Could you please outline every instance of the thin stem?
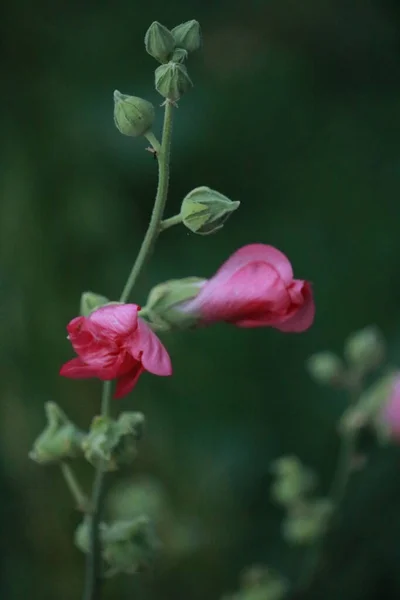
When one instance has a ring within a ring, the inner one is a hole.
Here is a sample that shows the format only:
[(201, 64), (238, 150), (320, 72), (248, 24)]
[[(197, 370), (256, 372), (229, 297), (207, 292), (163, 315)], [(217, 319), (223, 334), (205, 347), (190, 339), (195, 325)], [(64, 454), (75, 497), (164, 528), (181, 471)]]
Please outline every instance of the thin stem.
[(148, 229), (145, 236), (137, 258), (133, 266), (123, 291), (120, 298), (120, 302), (126, 302), (146, 261), (151, 254), (155, 243), (160, 231), (160, 224), (162, 220), (168, 193), (169, 177), (170, 147), (171, 143), (173, 106), (171, 102), (167, 101), (165, 105), (165, 110), (161, 149), (157, 154), (159, 169), (158, 187), (155, 202)]
[(76, 503), (78, 510), (86, 512), (90, 509), (90, 504), (89, 500), (86, 495), (83, 491), (70, 465), (65, 462), (61, 462), (60, 466), (62, 474), (71, 493)]
[(155, 136), (152, 131), (150, 131), (145, 134), (144, 135), (149, 142), (156, 153), (160, 153), (161, 151), (161, 145), (157, 138)]
[[(140, 249), (121, 295), (120, 302), (126, 302), (146, 261), (149, 257), (154, 247), (157, 238), (161, 230), (160, 225), (162, 220), (168, 193), (170, 152), (172, 129), (172, 123), (173, 105), (168, 100), (165, 105), (164, 121), (161, 146), (152, 133), (146, 134), (147, 138), (157, 153), (157, 157), (159, 170), (157, 191), (154, 205), (149, 225)], [(105, 471), (100, 467), (96, 471), (92, 495), (92, 508), (90, 528), (90, 547), (87, 556), (85, 584), (83, 600), (101, 600), (102, 584), (101, 546), (99, 536), (99, 529), (101, 518), (104, 493), (104, 487)], [(103, 385), (101, 409), (101, 415), (109, 416), (112, 385), (110, 381), (106, 381)]]
[[(324, 533), (319, 537), (311, 548), (298, 584), (298, 590), (305, 590), (311, 583), (319, 567), (323, 547), (326, 537), (326, 532), (331, 530), (337, 516), (339, 508), (343, 500), (351, 474), (352, 466), (352, 462), (357, 441), (357, 430), (355, 429), (348, 432), (342, 437), (337, 464), (330, 488), (328, 497), (332, 505), (333, 509), (329, 519)], [(350, 406), (354, 406), (358, 401), (361, 390), (361, 383), (357, 378), (351, 385), (349, 389), (350, 393)]]
[(175, 225), (182, 223), (182, 218), (180, 214), (171, 217), (163, 220), (160, 224), (160, 230), (163, 231)]

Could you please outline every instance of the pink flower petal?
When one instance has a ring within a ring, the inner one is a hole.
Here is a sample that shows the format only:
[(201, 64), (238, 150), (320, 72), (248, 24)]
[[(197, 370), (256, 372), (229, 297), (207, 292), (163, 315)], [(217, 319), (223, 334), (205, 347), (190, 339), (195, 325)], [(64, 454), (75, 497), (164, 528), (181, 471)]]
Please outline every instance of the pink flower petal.
[(172, 374), (172, 367), (169, 355), (165, 348), (157, 336), (150, 328), (145, 321), (139, 318), (137, 331), (131, 342), (129, 349), (132, 355), (136, 360), (140, 360), (144, 368), (150, 373), (161, 376), (168, 376)]
[(114, 395), (114, 399), (119, 399), (131, 392), (135, 386), (140, 376), (144, 371), (143, 367), (140, 363), (136, 363), (136, 367), (126, 374), (118, 378), (117, 383), (116, 389)]
[(87, 318), (93, 326), (99, 327), (103, 336), (106, 332), (114, 336), (123, 336), (128, 335), (137, 328), (137, 315), (139, 308), (139, 306), (135, 304), (111, 304), (99, 308), (95, 311)]
[(89, 378), (98, 377), (98, 370), (86, 364), (78, 357), (69, 361), (62, 366), (60, 370), (60, 375), (70, 378), (75, 379), (82, 379)]
[(282, 323), (274, 326), (281, 331), (299, 333), (308, 329), (313, 323), (315, 316), (315, 305), (310, 285), (306, 282), (304, 283), (303, 294), (304, 302), (302, 306), (299, 306), (298, 310), (288, 319)]
[(188, 309), (198, 313), (205, 322), (224, 321), (233, 323), (245, 319), (259, 322), (267, 319), (268, 325), (272, 316), (286, 311), (290, 305), (290, 298), (283, 281), (273, 266), (262, 262), (253, 262), (238, 269), (227, 281), (220, 283), (217, 278), (204, 286), (196, 298), (188, 305)]
[(293, 280), (293, 270), (290, 262), (284, 254), (273, 246), (262, 244), (251, 244), (243, 247), (236, 251), (219, 269), (212, 279), (218, 278), (221, 282), (231, 277), (237, 271), (250, 263), (254, 262), (258, 263), (262, 262), (272, 266), (287, 285)]

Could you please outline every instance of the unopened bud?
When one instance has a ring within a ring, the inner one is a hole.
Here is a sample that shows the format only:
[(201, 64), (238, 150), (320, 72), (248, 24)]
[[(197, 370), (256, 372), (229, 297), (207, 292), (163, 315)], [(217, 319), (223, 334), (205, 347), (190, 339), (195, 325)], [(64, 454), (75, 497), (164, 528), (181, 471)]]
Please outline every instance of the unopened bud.
[(109, 577), (120, 573), (133, 574), (149, 567), (158, 554), (160, 547), (160, 542), (156, 535), (152, 524), (146, 516), (141, 516), (128, 521), (118, 521), (108, 526), (102, 536), (102, 544), (103, 546), (102, 555), (109, 568), (105, 575)]
[(188, 56), (188, 52), (185, 49), (181, 48), (176, 48), (173, 53), (172, 57), (171, 58), (171, 62), (182, 63), (186, 60)]
[(355, 367), (363, 371), (369, 371), (379, 366), (384, 360), (386, 352), (386, 345), (383, 336), (377, 327), (370, 326), (352, 334), (348, 339), (345, 344), (344, 354), (350, 365)]
[(317, 383), (331, 385), (340, 385), (344, 380), (346, 373), (343, 363), (338, 356), (331, 352), (327, 351), (312, 355), (306, 362), (306, 367), (310, 375)]
[(271, 497), (279, 504), (288, 507), (295, 505), (308, 493), (315, 487), (315, 477), (311, 470), (305, 467), (296, 456), (284, 456), (275, 461), (272, 466), (272, 471), (276, 477), (275, 481), (271, 488)]
[(206, 235), (214, 233), (221, 229), (231, 213), (237, 209), (240, 205), (240, 201), (233, 201), (218, 192), (213, 190), (206, 186), (200, 186), (189, 192), (182, 202), (181, 209), (181, 218), (185, 226), (193, 232), (202, 235)]
[(41, 464), (49, 464), (70, 458), (74, 458), (83, 454), (81, 444), (85, 434), (79, 430), (67, 417), (55, 402), (49, 402), (44, 405), (48, 423), (46, 427), (34, 443), (32, 450), (29, 455), (31, 459)]
[(176, 62), (169, 62), (157, 68), (155, 72), (155, 86), (157, 91), (165, 98), (173, 102), (177, 101), (185, 93), (193, 86), (193, 84), (184, 65)]
[(149, 315), (150, 319), (161, 324), (165, 325), (169, 328), (188, 329), (195, 325), (197, 321), (196, 317), (192, 314), (184, 311), (182, 308), (186, 302), (196, 297), (200, 291), (202, 285), (205, 280), (197, 277), (189, 277), (181, 279), (172, 280), (159, 284), (152, 289), (148, 297), (145, 308)]
[(155, 20), (150, 26), (145, 35), (145, 39), (144, 39), (146, 51), (158, 61), (161, 63), (167, 63), (175, 47), (175, 41), (171, 31)]
[(173, 36), (175, 42), (175, 46), (184, 49), (188, 52), (192, 52), (200, 48), (202, 42), (201, 35), (201, 31), (199, 22), (195, 20), (191, 20), (177, 26), (173, 28), (171, 32)]
[(328, 522), (333, 510), (332, 503), (326, 499), (317, 499), (303, 504), (290, 511), (287, 516), (283, 524), (283, 534), (286, 540), (294, 545), (307, 545), (312, 543), (323, 535), (326, 529)]
[(105, 470), (110, 471), (116, 470), (120, 465), (129, 464), (133, 461), (137, 453), (137, 443), (143, 435), (144, 417), (141, 413), (125, 412), (120, 414), (119, 418), (115, 420), (102, 416), (95, 417), (92, 423), (89, 433), (82, 442), (82, 446), (85, 457), (88, 461), (96, 467), (100, 467)]
[(153, 124), (155, 116), (154, 106), (148, 101), (138, 97), (121, 94), (117, 89), (114, 93), (114, 122), (119, 131), (124, 135), (136, 137), (143, 135), (149, 131)]
[(90, 315), (94, 311), (100, 307), (105, 305), (109, 303), (109, 299), (104, 296), (89, 291), (82, 293), (80, 305), (80, 314), (86, 317)]

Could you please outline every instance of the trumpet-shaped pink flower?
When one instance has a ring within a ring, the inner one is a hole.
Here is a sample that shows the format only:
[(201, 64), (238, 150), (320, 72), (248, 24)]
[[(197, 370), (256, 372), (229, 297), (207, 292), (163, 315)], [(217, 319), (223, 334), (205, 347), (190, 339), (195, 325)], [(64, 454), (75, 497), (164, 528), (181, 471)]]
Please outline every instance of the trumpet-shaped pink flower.
[(400, 442), (400, 373), (398, 373), (393, 381), (388, 399), (382, 410), (382, 418), (388, 429), (389, 435), (398, 442)]
[(130, 392), (136, 384), (140, 375), (145, 371), (161, 376), (168, 376), (172, 374), (172, 367), (168, 353), (156, 335), (142, 319), (138, 318), (140, 307), (135, 304), (110, 304), (97, 309), (87, 317), (80, 316), (73, 319), (67, 326), (68, 338), (78, 356), (64, 364), (59, 373), (66, 377), (75, 379), (88, 378), (98, 378), (104, 381), (118, 379), (114, 398), (121, 398)]
[(240, 248), (224, 263), (212, 278), (202, 283), (200, 291), (196, 297), (180, 307), (185, 313), (196, 315), (200, 322), (205, 325), (218, 321), (222, 321), (246, 328), (268, 326), (287, 332), (303, 332), (313, 324), (315, 308), (310, 284), (306, 281), (294, 279), (291, 263), (284, 254), (272, 246), (261, 244), (252, 244)]

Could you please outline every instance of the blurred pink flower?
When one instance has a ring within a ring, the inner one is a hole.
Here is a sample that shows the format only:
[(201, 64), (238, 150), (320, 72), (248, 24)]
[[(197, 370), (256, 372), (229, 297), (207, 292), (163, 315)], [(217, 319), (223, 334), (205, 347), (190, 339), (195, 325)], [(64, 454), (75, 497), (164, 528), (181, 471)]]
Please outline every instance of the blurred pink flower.
[(222, 321), (246, 328), (268, 326), (287, 332), (303, 332), (312, 325), (315, 313), (315, 307), (311, 287), (307, 281), (294, 279), (291, 263), (284, 254), (272, 246), (261, 244), (252, 244), (240, 248), (224, 263), (212, 278), (202, 283), (200, 291), (196, 297), (180, 307), (185, 313), (197, 315), (201, 324), (207, 325), (217, 321)]
[(67, 326), (68, 338), (78, 356), (64, 364), (60, 371), (61, 375), (72, 379), (91, 378), (98, 378), (104, 381), (118, 379), (114, 398), (121, 398), (130, 392), (136, 384), (141, 373), (145, 371), (161, 376), (168, 376), (172, 374), (172, 367), (168, 353), (158, 338), (145, 322), (138, 317), (139, 306), (135, 304), (110, 304), (96, 310), (87, 317), (80, 316), (73, 319)]
[(395, 441), (400, 441), (400, 372), (395, 377), (393, 381), (388, 399), (382, 410), (382, 417), (384, 422), (388, 428), (389, 434)]

